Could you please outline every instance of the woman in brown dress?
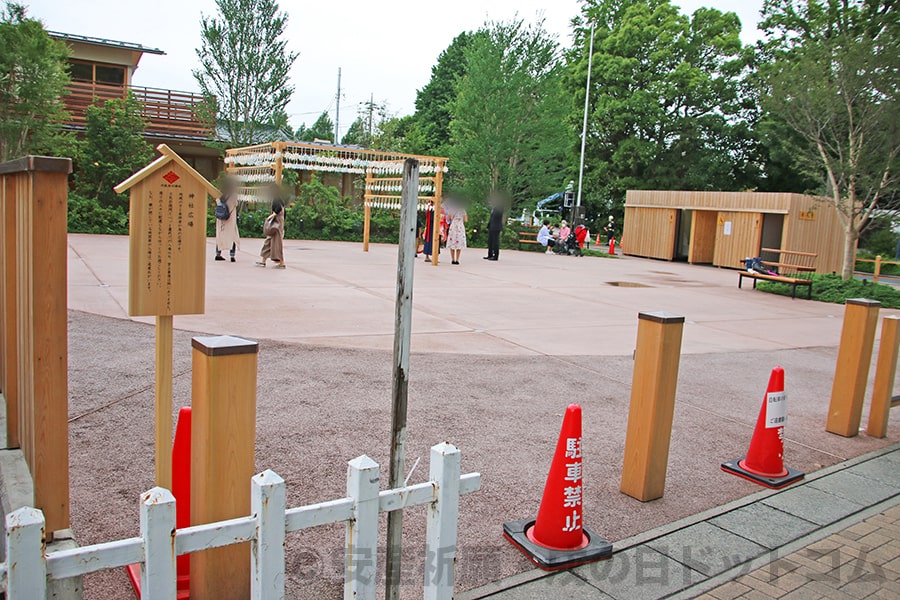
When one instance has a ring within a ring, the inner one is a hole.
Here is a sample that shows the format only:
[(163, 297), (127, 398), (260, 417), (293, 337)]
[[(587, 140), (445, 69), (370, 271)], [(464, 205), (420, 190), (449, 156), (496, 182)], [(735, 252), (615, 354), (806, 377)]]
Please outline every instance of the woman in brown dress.
[(258, 266), (265, 267), (266, 261), (270, 259), (276, 264), (275, 269), (286, 269), (283, 252), (284, 222), (284, 205), (282, 201), (279, 197), (279, 191), (276, 186), (272, 191), (273, 197), (272, 208), (272, 212), (266, 220), (264, 227), (264, 232), (266, 239), (261, 251), (261, 261), (256, 263)]

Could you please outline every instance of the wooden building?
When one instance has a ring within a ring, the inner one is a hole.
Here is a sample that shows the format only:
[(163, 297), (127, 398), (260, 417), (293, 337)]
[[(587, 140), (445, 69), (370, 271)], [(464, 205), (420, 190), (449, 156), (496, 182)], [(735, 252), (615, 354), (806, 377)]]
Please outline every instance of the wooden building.
[(215, 133), (197, 117), (202, 97), (195, 93), (137, 86), (133, 85), (133, 78), (143, 55), (164, 55), (163, 51), (133, 43), (51, 31), (50, 36), (65, 43), (70, 51), (69, 63), (70, 81), (68, 93), (63, 100), (70, 117), (67, 127), (77, 132), (83, 131), (85, 126), (85, 111), (88, 106), (116, 98), (124, 98), (129, 90), (142, 106), (142, 115), (147, 124), (144, 136), (152, 146), (165, 143), (208, 179), (215, 179), (221, 169), (221, 152), (206, 145), (212, 139)]
[(761, 256), (761, 248), (768, 248), (817, 253), (816, 265), (818, 273), (829, 273), (841, 270), (844, 234), (835, 207), (824, 198), (791, 193), (660, 191), (644, 191), (628, 190), (626, 198), (622, 246), (625, 254), (667, 260), (681, 260), (696, 264), (708, 264), (731, 268), (744, 268), (744, 258)]

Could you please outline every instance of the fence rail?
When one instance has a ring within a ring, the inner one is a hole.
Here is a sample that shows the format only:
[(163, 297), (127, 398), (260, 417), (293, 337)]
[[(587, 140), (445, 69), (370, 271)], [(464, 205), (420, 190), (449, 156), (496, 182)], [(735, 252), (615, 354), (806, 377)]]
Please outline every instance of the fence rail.
[(900, 261), (886, 261), (882, 260), (882, 256), (878, 255), (873, 259), (856, 258), (855, 263), (874, 263), (873, 273), (873, 282), (878, 283), (881, 273), (881, 267), (884, 265), (900, 265)]
[(6, 563), (0, 563), (0, 584), (10, 600), (44, 598), (47, 579), (61, 579), (141, 563), (141, 594), (144, 600), (176, 600), (176, 556), (251, 541), (251, 600), (284, 599), (285, 535), (289, 532), (340, 522), (346, 522), (345, 569), (345, 597), (372, 600), (376, 597), (378, 514), (428, 504), (424, 581), (424, 597), (429, 600), (450, 600), (455, 585), (455, 563), (459, 496), (480, 490), (480, 473), (460, 474), (460, 451), (450, 444), (444, 443), (431, 447), (430, 481), (380, 492), (380, 467), (365, 454), (349, 462), (347, 474), (347, 497), (297, 508), (285, 508), (286, 486), (284, 480), (270, 469), (251, 479), (251, 516), (176, 529), (175, 499), (168, 490), (156, 487), (141, 495), (140, 536), (68, 550), (45, 553), (42, 541), (44, 519), (41, 511), (25, 507), (6, 515)]

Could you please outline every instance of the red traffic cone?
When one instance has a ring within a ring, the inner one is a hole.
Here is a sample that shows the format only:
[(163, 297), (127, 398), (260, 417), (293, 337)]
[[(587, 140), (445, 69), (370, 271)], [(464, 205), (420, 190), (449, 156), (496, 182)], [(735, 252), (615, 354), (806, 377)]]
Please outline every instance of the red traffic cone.
[(784, 370), (780, 366), (773, 369), (747, 454), (743, 458), (721, 464), (722, 470), (744, 478), (769, 488), (780, 489), (803, 478), (805, 473), (785, 466), (783, 462), (784, 447), (783, 449), (784, 426), (786, 419), (786, 395), (784, 391)]
[(610, 237), (609, 242), (608, 254), (614, 256), (615, 254), (616, 244), (615, 239), (614, 237)]
[[(176, 500), (176, 528), (190, 527), (191, 423), (191, 407), (183, 407), (179, 410), (174, 439), (172, 457), (172, 493)], [(190, 562), (190, 554), (177, 556), (177, 600), (189, 600), (190, 594), (189, 576)], [(126, 571), (137, 598), (141, 599), (140, 574), (141, 564), (126, 565)]]
[(555, 453), (547, 479), (537, 518), (503, 523), (504, 537), (543, 570), (557, 570), (608, 558), (612, 552), (611, 544), (585, 527), (583, 523), (582, 503), (583, 495), (582, 430), (581, 407), (575, 403), (567, 407)]

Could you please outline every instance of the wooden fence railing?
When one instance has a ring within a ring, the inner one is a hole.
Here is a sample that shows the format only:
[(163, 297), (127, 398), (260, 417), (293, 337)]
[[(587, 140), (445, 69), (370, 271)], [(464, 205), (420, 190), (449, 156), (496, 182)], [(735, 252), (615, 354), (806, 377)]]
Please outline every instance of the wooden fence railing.
[(874, 263), (873, 272), (873, 282), (878, 283), (881, 275), (881, 269), (883, 265), (900, 265), (900, 261), (886, 261), (882, 260), (882, 256), (878, 255), (875, 259), (856, 258), (856, 263)]
[(85, 111), (88, 106), (111, 99), (124, 98), (129, 89), (141, 104), (143, 117), (148, 123), (147, 132), (153, 133), (208, 137), (211, 133), (198, 114), (203, 98), (197, 94), (172, 90), (78, 81), (73, 81), (68, 85), (69, 94), (64, 97), (64, 102), (72, 123), (83, 126), (86, 122)]
[(9, 600), (44, 598), (48, 579), (60, 579), (141, 563), (141, 596), (148, 600), (176, 600), (176, 556), (251, 541), (251, 600), (283, 599), (285, 595), (285, 533), (338, 522), (346, 522), (344, 597), (360, 600), (376, 599), (379, 514), (427, 503), (424, 596), (425, 600), (451, 600), (454, 590), (459, 496), (479, 490), (481, 481), (478, 473), (460, 475), (460, 451), (446, 442), (431, 447), (430, 481), (380, 492), (380, 466), (364, 454), (348, 463), (347, 497), (317, 504), (285, 509), (285, 481), (270, 469), (251, 479), (251, 516), (176, 529), (175, 499), (168, 490), (156, 487), (141, 496), (139, 537), (48, 553), (43, 550), (41, 536), (44, 520), (41, 512), (32, 508), (21, 508), (6, 516), (6, 562), (0, 565), (0, 580)]
[(35, 505), (43, 511), (47, 530), (46, 541), (52, 540), (53, 532), (69, 527), (67, 343), (67, 209), (68, 175), (71, 171), (71, 159), (30, 156), (0, 164), (0, 326), (0, 388), (5, 399), (7, 418), (7, 448), (21, 448), (33, 479)]

